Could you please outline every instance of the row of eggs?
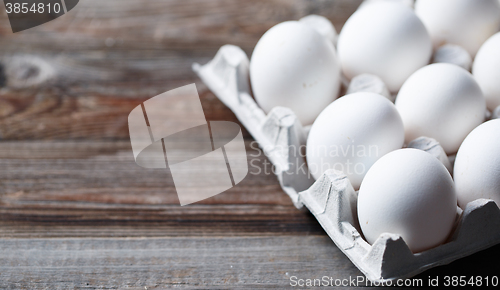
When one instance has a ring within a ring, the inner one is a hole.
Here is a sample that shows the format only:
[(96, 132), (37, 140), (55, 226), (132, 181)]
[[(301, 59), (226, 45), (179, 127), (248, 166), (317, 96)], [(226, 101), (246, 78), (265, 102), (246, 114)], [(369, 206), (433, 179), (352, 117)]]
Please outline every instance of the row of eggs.
[[(458, 205), (464, 209), (468, 202), (481, 198), (493, 199), (500, 208), (500, 119), (484, 122), (486, 109), (493, 110), (500, 105), (500, 31), (500, 3), (496, 0), (417, 0), (414, 9), (398, 1), (371, 1), (361, 6), (347, 21), (337, 39), (335, 30), (329, 21), (320, 17), (307, 17), (297, 21), (289, 21), (278, 24), (265, 33), (255, 47), (250, 64), (250, 78), (256, 101), (266, 112), (279, 105), (292, 109), (304, 126), (312, 124), (307, 142), (306, 156), (310, 172), (316, 179), (329, 168), (337, 169), (346, 174), (355, 189), (359, 189), (358, 218), (363, 233), (368, 242), (374, 242), (382, 232), (399, 233), (414, 252), (419, 252), (443, 243), (449, 235), (455, 221)], [(342, 76), (351, 79), (362, 74), (371, 74), (381, 78), (391, 93), (397, 93), (395, 104), (379, 94), (364, 92), (349, 94), (335, 100), (339, 93)], [(474, 60), (472, 74), (457, 65), (442, 63), (429, 64), (433, 50), (447, 43), (462, 46)], [(454, 168), (454, 179), (440, 161), (424, 151), (413, 149), (400, 149), (419, 136), (429, 137), (438, 141), (448, 155), (457, 153)]]

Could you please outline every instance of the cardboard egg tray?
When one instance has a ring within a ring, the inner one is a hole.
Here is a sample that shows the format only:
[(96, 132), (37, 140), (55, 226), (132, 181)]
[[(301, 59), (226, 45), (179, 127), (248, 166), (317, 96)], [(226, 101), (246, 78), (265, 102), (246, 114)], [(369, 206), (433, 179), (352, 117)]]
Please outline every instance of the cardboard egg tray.
[[(308, 130), (301, 125), (291, 110), (277, 106), (267, 116), (258, 106), (250, 94), (248, 57), (238, 46), (226, 45), (219, 50), (214, 59), (205, 65), (193, 64), (193, 69), (213, 93), (232, 110), (240, 121), (259, 144), (270, 161), (276, 168), (275, 172), (282, 188), (290, 197), (297, 208), (306, 207), (317, 219), (328, 235), (339, 248), (370, 281), (377, 282), (411, 277), (430, 268), (448, 263), (500, 243), (500, 210), (492, 200), (480, 199), (470, 202), (464, 211), (457, 207), (457, 219), (453, 230), (446, 243), (426, 251), (413, 254), (403, 239), (397, 234), (383, 234), (371, 245), (364, 240), (357, 221), (357, 195), (346, 176), (333, 170), (326, 171), (316, 182), (307, 170), (304, 157), (306, 139)], [(450, 171), (451, 165), (440, 145), (430, 138), (419, 138), (408, 145), (412, 147), (424, 150), (440, 159)]]

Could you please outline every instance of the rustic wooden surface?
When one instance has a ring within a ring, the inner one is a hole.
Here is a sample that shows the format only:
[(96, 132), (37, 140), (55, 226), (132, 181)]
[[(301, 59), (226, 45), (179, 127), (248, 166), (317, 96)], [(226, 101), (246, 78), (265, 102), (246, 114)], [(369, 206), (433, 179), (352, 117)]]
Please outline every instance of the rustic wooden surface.
[[(274, 24), (313, 13), (328, 16), (338, 30), (361, 1), (325, 0), (305, 1), (267, 0), (245, 1), (82, 0), (75, 9), (63, 17), (39, 27), (12, 35), (4, 9), (0, 18), (0, 289), (158, 289), (172, 287), (199, 288), (286, 288), (292, 275), (301, 278), (319, 278), (325, 275), (341, 279), (362, 275), (328, 238), (312, 215), (296, 209), (280, 188), (267, 160), (252, 144), (249, 135), (245, 133), (251, 173), (237, 186), (221, 194), (190, 206), (180, 207), (168, 170), (146, 170), (135, 165), (128, 138), (127, 115), (134, 107), (152, 96), (189, 83), (196, 83), (207, 119), (236, 121), (235, 116), (199, 81), (191, 70), (192, 62), (205, 63), (213, 57), (220, 46), (229, 43), (241, 46), (249, 55), (261, 35)], [(448, 265), (433, 269), (417, 276), (425, 280), (432, 275), (499, 275), (498, 259), (500, 247), (496, 246)]]

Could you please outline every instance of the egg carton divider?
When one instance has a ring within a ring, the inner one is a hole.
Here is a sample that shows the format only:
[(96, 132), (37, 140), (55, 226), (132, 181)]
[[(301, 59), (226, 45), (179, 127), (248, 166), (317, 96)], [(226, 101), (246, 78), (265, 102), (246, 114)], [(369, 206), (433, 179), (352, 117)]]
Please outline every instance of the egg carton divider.
[[(443, 265), (500, 243), (500, 210), (493, 200), (479, 199), (469, 203), (464, 211), (457, 209), (457, 220), (454, 230), (445, 244), (420, 253), (413, 253), (399, 235), (386, 233), (381, 235), (371, 246), (362, 237), (356, 214), (357, 194), (344, 174), (331, 170), (326, 171), (316, 182), (307, 170), (304, 156), (307, 133), (291, 110), (281, 107), (274, 108), (267, 116), (258, 106), (251, 96), (249, 80), (249, 60), (245, 53), (238, 47), (231, 45), (224, 45), (207, 65), (193, 64), (193, 69), (212, 92), (227, 106), (233, 111), (239, 120), (257, 142), (276, 169), (275, 173), (283, 190), (288, 194), (296, 207), (300, 209), (306, 207), (314, 215), (328, 235), (339, 248), (370, 281), (379, 282), (410, 277), (436, 266)], [(415, 141), (411, 146), (428, 152), (443, 162), (450, 170), (450, 166), (442, 148), (431, 139), (423, 139)]]

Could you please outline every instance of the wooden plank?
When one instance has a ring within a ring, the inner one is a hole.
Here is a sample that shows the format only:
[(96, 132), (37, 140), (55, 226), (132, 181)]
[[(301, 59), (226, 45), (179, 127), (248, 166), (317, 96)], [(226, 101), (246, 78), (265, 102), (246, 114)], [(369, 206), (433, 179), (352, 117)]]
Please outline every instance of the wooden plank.
[(336, 247), (332, 247), (330, 240), (324, 236), (305, 236), (301, 237), (287, 236), (286, 237), (204, 238), (110, 239), (16, 239), (0, 240), (0, 289), (111, 289), (136, 287), (136, 289), (160, 289), (170, 287), (195, 288), (204, 288), (208, 287), (229, 289), (244, 288), (286, 288), (289, 284), (290, 276), (320, 278), (324, 275), (342, 278), (361, 274)]
[(207, 119), (235, 121), (235, 117), (197, 78), (190, 68), (193, 62), (207, 63), (221, 46), (228, 43), (239, 45), (250, 55), (255, 45), (264, 32), (277, 23), (288, 20), (296, 20), (310, 13), (321, 14), (331, 19), (339, 31), (346, 19), (356, 8), (362, 0), (308, 1), (304, 0), (288, 1), (279, 0), (235, 1), (220, 0), (212, 1), (191, 0), (183, 1), (84, 0), (73, 10), (66, 15), (46, 24), (20, 33), (11, 34), (5, 10), (0, 16), (0, 61), (3, 67), (4, 76), (0, 78), (5, 86), (0, 92), (0, 138), (6, 140), (21, 139), (128, 138), (127, 121), (128, 112), (145, 100), (168, 90), (191, 83), (196, 82)]
[[(151, 238), (75, 239), (0, 239), (0, 289), (161, 289), (175, 287), (197, 289), (215, 288), (219, 289), (260, 288), (289, 288), (292, 276), (303, 279), (321, 279), (325, 276), (335, 279), (356, 279), (362, 275), (339, 249), (325, 236), (244, 237)], [(455, 262), (447, 266), (437, 267), (414, 278), (422, 280), (423, 286), (428, 286), (429, 277), (434, 278), (439, 275), (442, 284), (444, 276), (477, 275), (498, 275), (497, 257), (500, 252), (500, 245)]]
[[(36, 90), (10, 91), (0, 91), (0, 140), (13, 140), (68, 139), (79, 139), (83, 138), (90, 139), (129, 139), (128, 122), (128, 115), (135, 107), (156, 94), (155, 92), (146, 97), (124, 98), (120, 95), (106, 95), (82, 93), (68, 93), (56, 88)], [(205, 85), (194, 79), (190, 81), (196, 83), (202, 104), (207, 120), (221, 120), (238, 122), (234, 114), (207, 89)], [(243, 133), (246, 138), (251, 137), (243, 127)]]
[(60, 141), (54, 142), (42, 141), (0, 142), (0, 220), (0, 237), (6, 237), (139, 236), (258, 235), (302, 233), (312, 234), (322, 233), (322, 229), (310, 214), (297, 210), (280, 187), (269, 163), (260, 150), (248, 140), (246, 143), (249, 159), (249, 174), (238, 186), (218, 195), (187, 207), (180, 207), (172, 178), (168, 170), (156, 169), (145, 169), (135, 164), (129, 141)]
[[(178, 204), (175, 194), (173, 181), (168, 169), (145, 169), (135, 163), (129, 141), (86, 141), (24, 142), (0, 142), (0, 178), (1, 182), (0, 193), (4, 204), (18, 204), (36, 202), (47, 202), (52, 200), (91, 202), (111, 204)], [(268, 204), (291, 205), (289, 199), (282, 191), (272, 171), (271, 165), (262, 152), (253, 141), (246, 141), (246, 148), (249, 160), (249, 173), (243, 182), (225, 194), (208, 199), (204, 204), (226, 203), (231, 204)], [(155, 196), (148, 199), (148, 195)]]
[[(168, 172), (142, 169), (134, 163), (128, 141), (24, 141), (0, 143), (0, 177), (0, 284), (0, 288), (46, 288), (55, 289), (80, 288), (114, 288), (130, 286), (138, 287), (138, 281), (152, 281), (147, 286), (165, 287), (177, 285), (202, 288), (210, 285), (218, 287), (279, 287), (288, 280), (281, 273), (298, 273), (306, 278), (327, 275), (342, 277), (360, 274), (326, 236), (312, 215), (295, 209), (286, 195), (281, 191), (274, 176), (263, 172), (248, 177), (238, 186), (229, 191), (194, 205), (183, 207), (177, 205), (172, 183), (167, 182)], [(484, 264), (500, 254), (500, 245), (444, 267), (422, 273), (419, 277), (449, 274), (482, 275), (498, 273), (498, 265)], [(214, 272), (213, 268), (233, 260), (244, 261), (248, 268), (241, 269), (241, 273)], [(247, 141), (247, 148), (254, 165), (263, 166), (264, 159)], [(150, 263), (143, 251), (153, 249), (155, 241), (161, 241), (161, 249), (152, 251), (160, 265)], [(254, 272), (255, 267), (262, 269), (263, 257), (279, 255), (260, 272)], [(200, 259), (193, 257), (191, 247), (199, 247), (199, 243), (204, 247)], [(261, 249), (256, 253), (248, 253), (253, 248)], [(179, 265), (179, 261), (189, 261), (188, 265)], [(304, 246), (299, 250), (296, 244)]]
[(170, 206), (142, 209), (138, 207), (123, 209), (90, 210), (54, 209), (50, 207), (36, 210), (32, 209), (3, 209), (0, 215), (0, 238), (17, 238), (104, 237), (191, 237), (225, 236), (236, 237), (240, 236), (250, 237), (254, 236), (265, 237), (289, 235), (299, 235), (322, 234), (323, 230), (311, 215), (299, 212), (295, 209), (275, 206), (259, 206), (255, 205), (247, 206), (190, 206), (186, 209), (179, 209), (180, 206)]
[[(5, 11), (0, 14), (0, 32), (2, 36), (2, 51), (19, 52), (27, 52), (43, 50), (53, 52), (58, 49), (66, 51), (82, 51), (97, 50), (105, 52), (124, 49), (130, 52), (140, 49), (149, 50), (178, 49), (184, 51), (184, 56), (189, 56), (193, 50), (218, 49), (222, 43), (231, 43), (251, 50), (264, 32), (277, 23), (289, 20), (296, 20), (308, 14), (320, 14), (330, 19), (338, 31), (359, 5), (362, 0), (332, 0), (328, 1), (318, 0), (257, 0), (253, 1), (237, 0), (197, 0), (175, 1), (153, 0), (88, 0), (80, 2), (78, 6), (66, 15), (54, 21), (21, 33), (12, 34)], [(21, 43), (30, 45), (18, 50)], [(93, 55), (99, 57), (103, 55)]]

